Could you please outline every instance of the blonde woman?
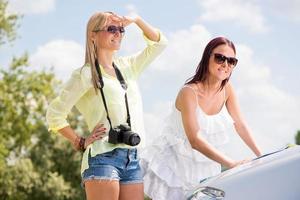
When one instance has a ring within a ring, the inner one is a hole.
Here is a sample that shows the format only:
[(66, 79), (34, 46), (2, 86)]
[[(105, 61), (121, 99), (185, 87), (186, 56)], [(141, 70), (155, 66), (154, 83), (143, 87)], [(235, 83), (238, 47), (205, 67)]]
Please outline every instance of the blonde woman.
[[(87, 25), (85, 62), (84, 66), (74, 71), (57, 98), (53, 100), (49, 106), (46, 116), (50, 131), (58, 132), (71, 142), (76, 149), (84, 151), (81, 170), (82, 176), (82, 183), (85, 188), (87, 200), (105, 199), (110, 200), (118, 199), (129, 200), (143, 200), (143, 183), (137, 148), (143, 145), (144, 139), (144, 132), (141, 97), (138, 89), (137, 80), (142, 71), (162, 52), (166, 45), (166, 40), (162, 33), (147, 23), (140, 17), (122, 17), (110, 12), (97, 12), (90, 18)], [(147, 45), (145, 49), (131, 56), (125, 57), (116, 57), (115, 53), (119, 50), (125, 33), (125, 27), (131, 24), (136, 24), (142, 31)], [(81, 137), (71, 128), (65, 119), (73, 106), (76, 106), (85, 119), (91, 134), (86, 138)], [(127, 125), (124, 130), (119, 125)], [(122, 133), (122, 137), (127, 134), (128, 138), (121, 138)], [(129, 136), (135, 139), (129, 141)]]

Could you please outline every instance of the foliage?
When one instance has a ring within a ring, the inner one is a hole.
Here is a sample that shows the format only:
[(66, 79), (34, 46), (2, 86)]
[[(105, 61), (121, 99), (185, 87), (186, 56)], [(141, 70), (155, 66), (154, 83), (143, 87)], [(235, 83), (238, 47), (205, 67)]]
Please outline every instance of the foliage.
[[(26, 54), (20, 58), (14, 58), (8, 70), (1, 70), (0, 73), (0, 142), (0, 155), (1, 159), (0, 172), (0, 199), (79, 199), (83, 199), (83, 191), (80, 187), (80, 164), (81, 154), (74, 151), (73, 147), (64, 138), (59, 135), (49, 133), (46, 126), (45, 114), (47, 107), (47, 101), (56, 96), (54, 89), (61, 83), (54, 78), (54, 73), (42, 71), (38, 72), (25, 70), (28, 63), (28, 57)], [(76, 117), (79, 114), (74, 110), (69, 120), (74, 125), (79, 126), (86, 130), (84, 123)]]
[(13, 41), (16, 37), (16, 29), (18, 25), (17, 22), (20, 17), (21, 16), (19, 16), (15, 14), (7, 14), (7, 10), (6, 12), (8, 1), (0, 0), (0, 45), (4, 43), (5, 43), (6, 38), (9, 41)]
[[(42, 71), (29, 71), (28, 55), (26, 53), (19, 58), (13, 57), (10, 66), (1, 66), (0, 73), (0, 200), (48, 200), (69, 200), (84, 199), (84, 193), (80, 186), (80, 167), (81, 153), (75, 151), (66, 139), (59, 135), (49, 133), (47, 129), (45, 117), (48, 102), (57, 95), (56, 89), (62, 85), (55, 77), (52, 72)], [(6, 11), (7, 1), (0, 0), (0, 45), (14, 40), (16, 36), (17, 21), (20, 17), (16, 15), (7, 15)], [(71, 114), (69, 120), (73, 127), (81, 134), (87, 130), (85, 125), (79, 117), (78, 113), (75, 109)]]
[(298, 130), (295, 137), (296, 143), (298, 145), (300, 145), (300, 130)]

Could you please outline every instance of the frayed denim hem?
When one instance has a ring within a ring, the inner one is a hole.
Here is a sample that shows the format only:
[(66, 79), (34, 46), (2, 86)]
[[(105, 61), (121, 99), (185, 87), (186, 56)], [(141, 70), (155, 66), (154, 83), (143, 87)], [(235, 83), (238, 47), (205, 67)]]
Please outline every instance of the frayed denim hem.
[(103, 181), (119, 181), (119, 179), (117, 178), (108, 177), (104, 176), (90, 176), (82, 180), (81, 185), (82, 188), (86, 188), (85, 187), (84, 185), (86, 181), (94, 180)]
[(133, 181), (120, 181), (120, 184), (123, 185), (136, 184), (143, 184), (143, 180), (135, 180)]

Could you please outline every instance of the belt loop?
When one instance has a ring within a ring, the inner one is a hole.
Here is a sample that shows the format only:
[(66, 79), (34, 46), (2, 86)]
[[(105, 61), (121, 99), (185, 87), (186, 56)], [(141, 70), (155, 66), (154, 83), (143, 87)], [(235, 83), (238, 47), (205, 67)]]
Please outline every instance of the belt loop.
[(91, 148), (89, 148), (88, 158), (91, 158)]
[(127, 167), (130, 162), (130, 155), (129, 157), (130, 153), (130, 149), (127, 149), (127, 161), (125, 167), (126, 169)]

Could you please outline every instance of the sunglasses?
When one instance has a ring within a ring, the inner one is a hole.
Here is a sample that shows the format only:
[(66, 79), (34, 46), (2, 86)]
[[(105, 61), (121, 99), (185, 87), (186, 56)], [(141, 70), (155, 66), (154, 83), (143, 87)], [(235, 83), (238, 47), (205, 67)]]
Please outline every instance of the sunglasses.
[(236, 65), (238, 61), (239, 60), (234, 57), (227, 57), (223, 55), (218, 53), (214, 53), (214, 61), (218, 64), (222, 64), (226, 61), (224, 60), (227, 60), (227, 62), (230, 66), (231, 67), (237, 66)]
[(123, 26), (119, 26), (111, 25), (109, 26), (105, 29), (100, 30), (96, 30), (93, 32), (104, 31), (108, 32), (112, 34), (116, 34), (118, 31), (120, 34), (124, 34), (125, 32), (125, 30)]

